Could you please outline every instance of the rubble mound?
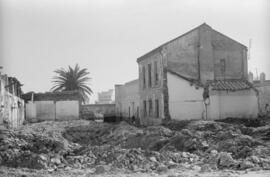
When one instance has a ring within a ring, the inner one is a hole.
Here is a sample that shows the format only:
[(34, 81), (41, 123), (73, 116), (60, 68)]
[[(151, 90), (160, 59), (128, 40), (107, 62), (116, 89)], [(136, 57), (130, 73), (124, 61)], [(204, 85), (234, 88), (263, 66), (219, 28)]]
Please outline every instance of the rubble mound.
[(0, 161), (1, 165), (13, 167), (21, 167), (52, 170), (73, 168), (80, 169), (96, 169), (97, 173), (108, 170), (119, 169), (125, 169), (144, 172), (165, 170), (171, 168), (175, 168), (179, 165), (184, 164), (188, 164), (197, 166), (203, 170), (234, 169), (270, 169), (270, 150), (269, 141), (267, 137), (269, 130), (269, 124), (262, 127), (247, 127), (241, 124), (234, 124), (212, 121), (185, 121), (183, 125), (178, 121), (167, 122), (166, 125), (143, 127), (137, 127), (124, 122), (110, 124), (108, 123), (99, 123), (94, 121), (78, 120), (76, 121), (52, 122), (45, 122), (26, 125), (18, 130), (0, 130)]

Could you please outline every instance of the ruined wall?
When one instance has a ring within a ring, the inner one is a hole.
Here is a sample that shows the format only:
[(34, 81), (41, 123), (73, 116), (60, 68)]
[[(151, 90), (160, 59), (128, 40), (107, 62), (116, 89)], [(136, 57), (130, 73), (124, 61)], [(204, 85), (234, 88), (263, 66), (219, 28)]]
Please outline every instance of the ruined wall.
[(257, 117), (258, 113), (258, 102), (257, 98), (256, 93), (254, 90), (250, 89), (251, 90), (243, 90), (231, 92), (223, 91), (211, 91), (210, 94), (210, 104), (208, 107), (208, 119), (222, 119), (230, 117), (237, 118), (253, 118)]
[(115, 106), (116, 116), (119, 117), (124, 117), (126, 118), (134, 116), (134, 117), (138, 118), (139, 116), (140, 107), (139, 102), (139, 80), (135, 80), (122, 85), (116, 85), (115, 88)]
[[(269, 117), (270, 115), (270, 83), (269, 83), (266, 85), (256, 86), (256, 90), (257, 88), (259, 92), (259, 97), (260, 113), (262, 115), (266, 115), (268, 110)], [(267, 105), (268, 103), (268, 107)]]
[(2, 125), (11, 128), (16, 128), (21, 125), (23, 124), (24, 118), (24, 101), (20, 98), (13, 94), (9, 93), (9, 90), (5, 88), (8, 84), (6, 81), (7, 81), (7, 76), (1, 76), (1, 72), (0, 74), (0, 125)]
[(199, 75), (198, 70), (198, 58), (199, 36), (199, 29), (196, 29), (181, 36), (181, 37), (174, 40), (162, 47), (165, 52), (166, 57), (168, 61), (168, 68), (173, 71), (186, 77), (190, 78), (197, 79)]
[(202, 119), (204, 115), (205, 109), (203, 101), (203, 88), (199, 87), (197, 87), (189, 82), (175, 75), (168, 72), (168, 79), (169, 101), (169, 109), (171, 118), (177, 120)]
[(247, 51), (245, 47), (237, 42), (229, 38), (214, 30), (212, 30), (212, 44), (213, 48), (214, 64), (214, 74), (216, 79), (234, 79), (247, 78), (248, 73), (247, 72), (247, 54), (246, 56)]

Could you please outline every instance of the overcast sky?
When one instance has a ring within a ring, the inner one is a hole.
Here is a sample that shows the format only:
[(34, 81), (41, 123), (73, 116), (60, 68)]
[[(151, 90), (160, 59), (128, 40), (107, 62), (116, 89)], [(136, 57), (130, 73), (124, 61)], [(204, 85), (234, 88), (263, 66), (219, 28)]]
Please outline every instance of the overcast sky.
[(55, 69), (62, 67), (73, 66), (77, 63), (90, 71), (92, 79), (91, 86), (95, 94), (90, 98), (92, 102), (96, 99), (96, 93), (113, 88), (115, 84), (120, 84), (138, 78), (138, 70), (136, 59), (152, 49), (172, 39), (205, 22), (213, 28), (247, 46), (250, 38), (252, 39), (251, 58), (249, 62), (249, 70), (255, 72), (257, 67), (258, 73), (265, 72), (269, 80), (270, 78), (270, 0), (265, 0), (0, 0), (0, 65), (4, 66), (4, 72), (16, 77), (24, 84), (23, 88), (24, 92), (32, 91), (41, 92), (47, 91), (52, 87), (51, 80)]

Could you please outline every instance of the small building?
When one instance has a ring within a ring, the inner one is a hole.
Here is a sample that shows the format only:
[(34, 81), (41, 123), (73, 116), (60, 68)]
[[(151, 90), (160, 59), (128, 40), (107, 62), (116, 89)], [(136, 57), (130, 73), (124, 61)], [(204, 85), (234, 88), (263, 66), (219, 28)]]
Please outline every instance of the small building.
[(15, 128), (23, 124), (24, 118), (24, 100), (21, 98), (22, 92), (21, 88), (22, 84), (14, 77), (9, 77), (6, 75), (2, 75), (0, 72), (0, 125), (10, 128)]
[(129, 118), (133, 117), (138, 119), (139, 117), (140, 108), (139, 107), (140, 100), (139, 93), (139, 80), (137, 79), (126, 83), (122, 85), (115, 85), (115, 108), (116, 116), (119, 117), (125, 118)]
[(178, 37), (160, 46), (137, 59), (139, 70), (139, 108), (140, 106), (139, 116), (142, 124), (157, 124), (166, 119), (186, 120), (189, 119), (220, 119), (230, 117), (249, 118), (257, 116), (259, 108), (258, 101), (258, 92), (248, 80), (247, 65), (247, 47), (240, 43), (215, 30), (205, 23)]
[(98, 101), (97, 99), (96, 104), (110, 104), (114, 103), (114, 91), (113, 89), (109, 89), (111, 90), (99, 92), (98, 95)]
[(66, 91), (62, 92), (54, 92), (38, 93), (30, 92), (23, 95), (23, 99), (25, 100), (26, 114), (25, 112), (26, 118), (26, 120), (32, 122), (36, 122), (50, 120), (55, 120), (59, 121), (64, 120), (70, 120), (79, 119), (80, 115), (79, 116), (81, 101), (82, 103), (82, 99), (79, 92), (75, 91)]

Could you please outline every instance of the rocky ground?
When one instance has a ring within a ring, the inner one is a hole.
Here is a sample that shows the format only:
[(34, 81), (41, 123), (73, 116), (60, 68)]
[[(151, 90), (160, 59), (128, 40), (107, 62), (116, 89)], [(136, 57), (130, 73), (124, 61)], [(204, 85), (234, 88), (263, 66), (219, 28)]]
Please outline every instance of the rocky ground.
[(24, 126), (17, 130), (12, 130), (0, 129), (0, 176), (28, 177), (37, 176), (51, 176), (55, 177), (74, 176), (128, 176), (132, 177), (143, 176), (165, 176), (216, 177), (220, 176), (227, 177), (239, 176), (243, 177), (258, 176), (266, 177), (270, 176), (270, 121), (265, 118), (251, 120), (233, 119), (228, 119), (220, 121), (171, 121), (161, 126), (137, 127), (124, 122), (116, 123), (113, 124), (82, 120), (59, 122), (45, 122), (30, 124)]

